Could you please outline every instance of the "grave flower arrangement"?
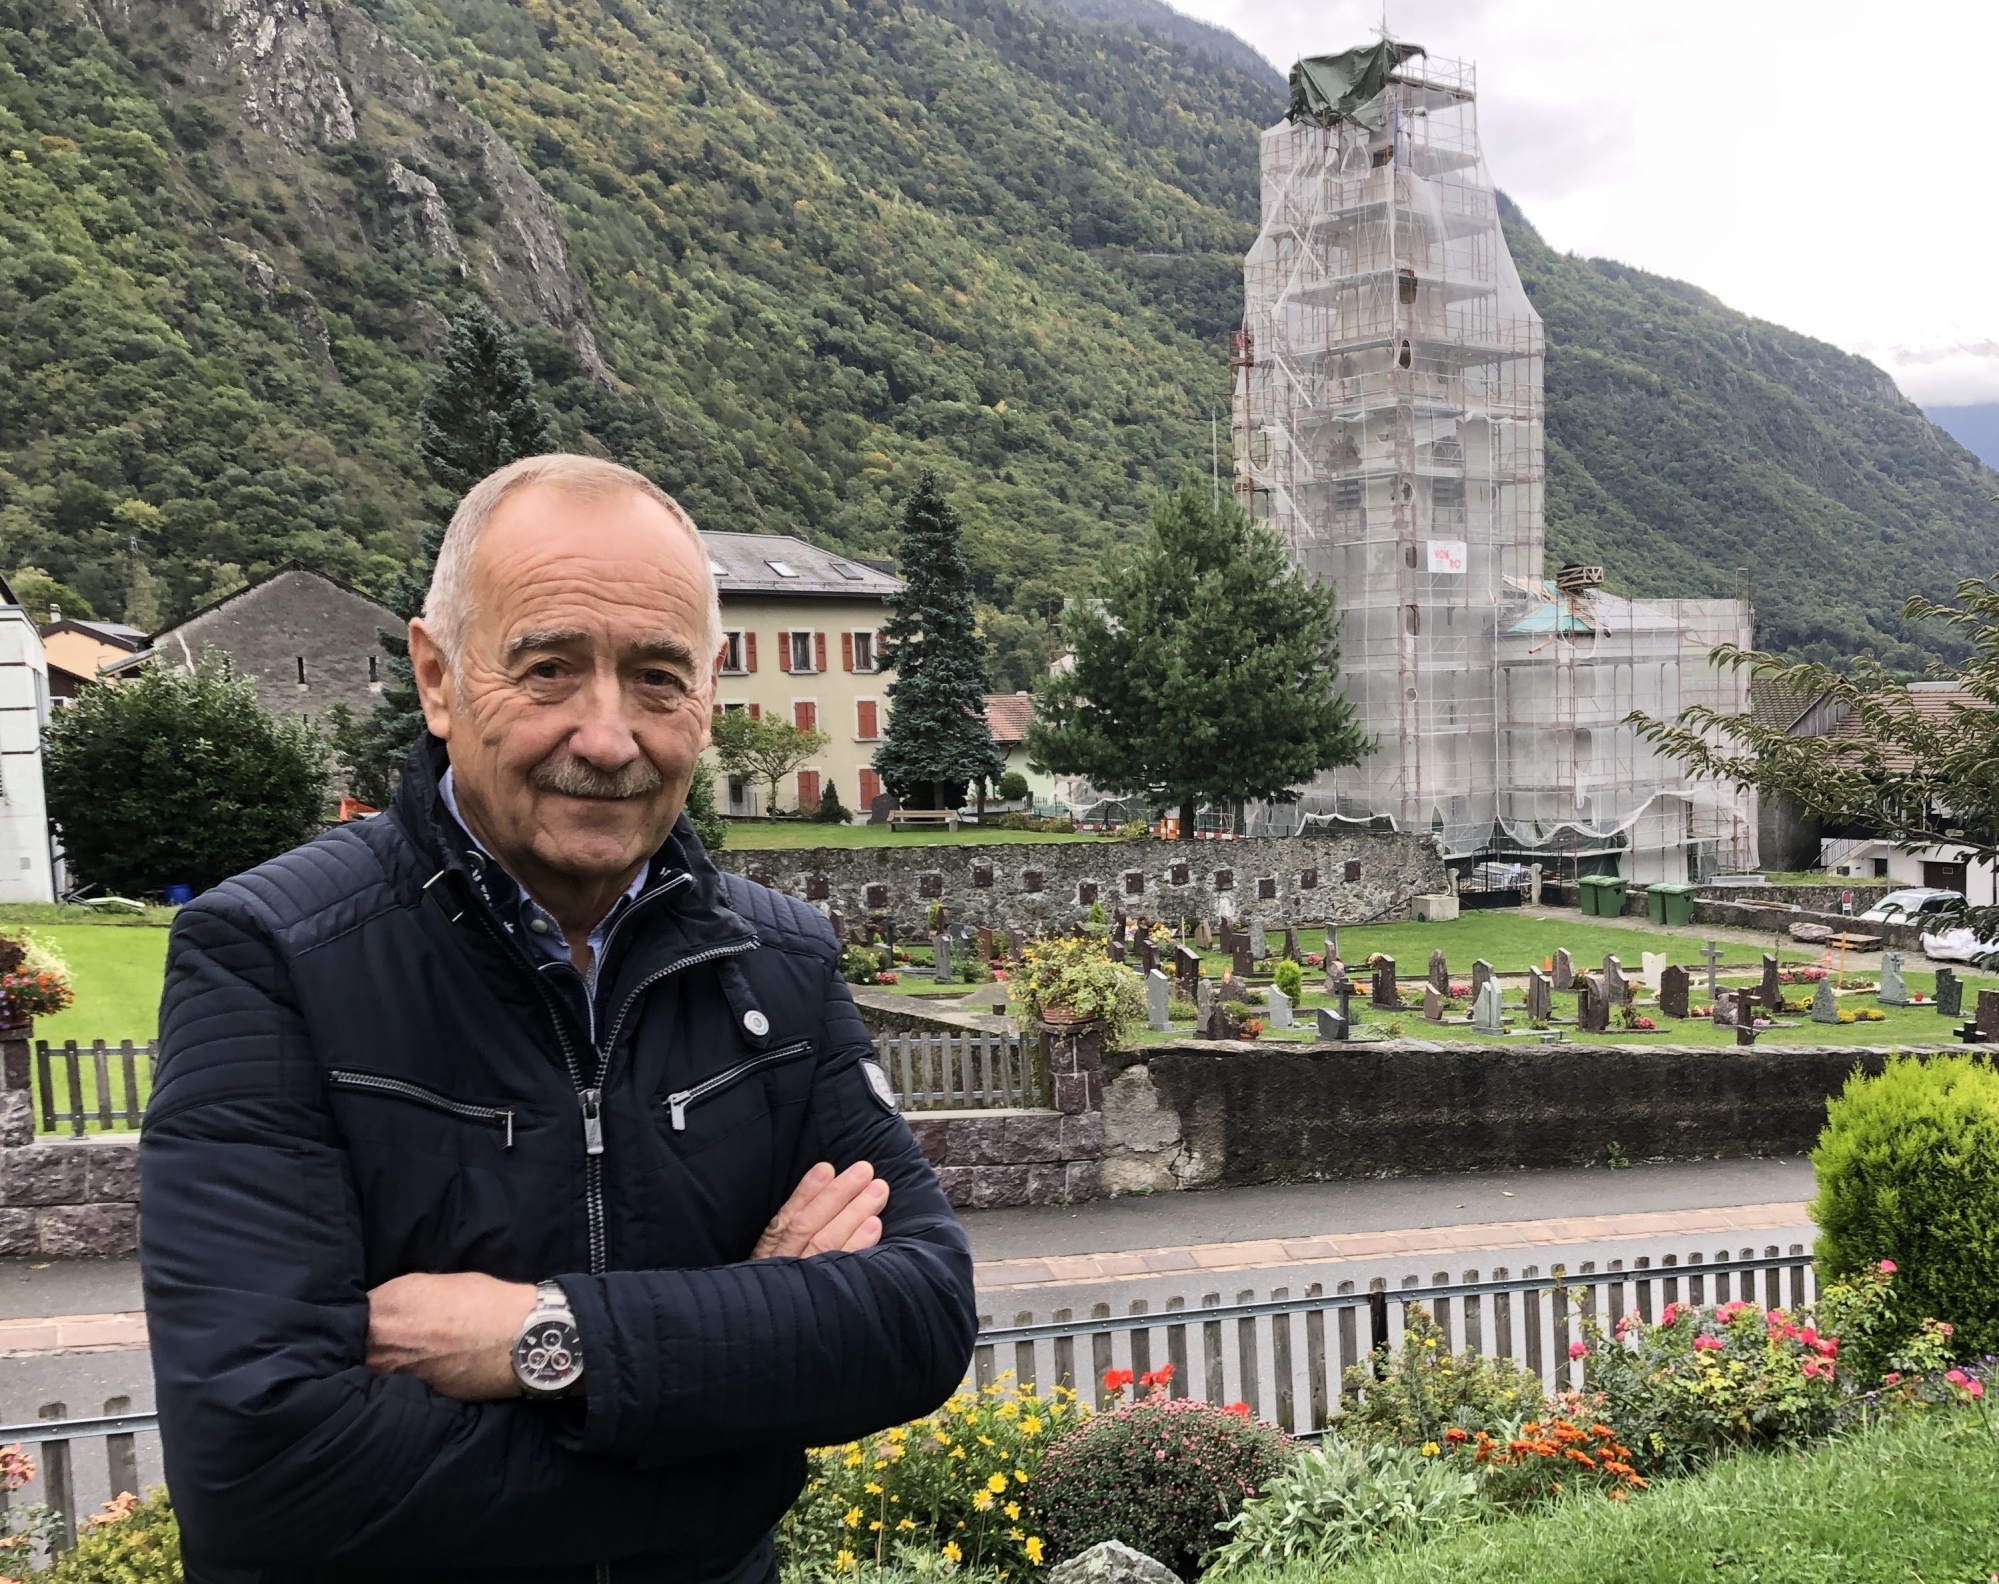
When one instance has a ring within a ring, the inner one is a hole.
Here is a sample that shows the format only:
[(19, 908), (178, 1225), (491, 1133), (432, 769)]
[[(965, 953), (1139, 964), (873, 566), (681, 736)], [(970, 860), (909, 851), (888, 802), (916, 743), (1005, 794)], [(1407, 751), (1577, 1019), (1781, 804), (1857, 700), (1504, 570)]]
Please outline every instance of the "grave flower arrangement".
[(72, 1006), (74, 998), (69, 968), (54, 949), (31, 935), (0, 935), (0, 1016), (8, 1026), (20, 1027), (37, 1017), (51, 1015)]
[(1072, 1022), (1101, 1021), (1105, 1026), (1105, 1042), (1113, 1048), (1129, 1045), (1146, 1020), (1144, 983), (1133, 969), (1110, 960), (1101, 931), (1075, 935), (1043, 938), (1026, 945), (1021, 963), (1008, 980), (1009, 997), (1015, 1016), (1025, 1024), (1037, 1021)]

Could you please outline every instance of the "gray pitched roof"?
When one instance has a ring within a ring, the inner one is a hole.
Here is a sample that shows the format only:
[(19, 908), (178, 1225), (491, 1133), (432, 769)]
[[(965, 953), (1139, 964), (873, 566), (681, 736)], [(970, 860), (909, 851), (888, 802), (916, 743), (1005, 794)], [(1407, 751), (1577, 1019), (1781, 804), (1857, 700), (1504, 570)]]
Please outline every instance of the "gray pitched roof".
[(860, 559), (823, 550), (793, 536), (701, 531), (721, 596), (752, 594), (771, 596), (886, 598), (902, 592), (902, 580)]

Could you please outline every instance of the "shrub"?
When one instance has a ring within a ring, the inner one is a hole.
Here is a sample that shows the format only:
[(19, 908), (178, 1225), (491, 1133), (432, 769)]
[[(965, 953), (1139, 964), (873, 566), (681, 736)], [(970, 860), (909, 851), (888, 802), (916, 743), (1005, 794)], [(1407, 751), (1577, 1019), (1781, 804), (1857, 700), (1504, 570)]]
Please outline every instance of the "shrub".
[(1385, 1444), (1365, 1446), (1330, 1438), (1297, 1457), (1225, 1526), (1231, 1536), (1214, 1558), (1205, 1579), (1228, 1584), (1295, 1563), (1321, 1568), (1343, 1561), (1372, 1546), (1407, 1537), (1434, 1538), (1475, 1519), (1479, 1510), (1478, 1477), (1452, 1461)]
[(1888, 1331), (1911, 1336), (1926, 1316), (1954, 1322), (1961, 1347), (1973, 1353), (1999, 1351), (1999, 1075), (1985, 1058), (1893, 1059), (1877, 1078), (1853, 1077), (1828, 1109), (1828, 1120), (1813, 1155), (1819, 1189), (1810, 1210), (1820, 1230), (1815, 1252), (1821, 1270), (1834, 1278), (1856, 1274), (1886, 1258), (1898, 1269), (1886, 1318)]
[(1499, 1505), (1521, 1509), (1574, 1492), (1596, 1490), (1617, 1501), (1649, 1486), (1630, 1461), (1632, 1454), (1609, 1425), (1599, 1422), (1584, 1424), (1563, 1416), (1522, 1424), (1517, 1434), (1495, 1437), (1481, 1431), (1469, 1436), (1461, 1430), (1447, 1431), (1442, 1454), (1456, 1464), (1468, 1460), (1482, 1475), (1482, 1493)]
[(1014, 831), (1028, 831), (1034, 829), (1035, 823), (1028, 815), (1018, 812), (1009, 812), (1001, 817), (998, 823), (1000, 829)]
[(142, 1500), (128, 1492), (105, 1504), (102, 1512), (84, 1520), (74, 1548), (60, 1556), (47, 1571), (32, 1576), (49, 1584), (180, 1584), (183, 1576), (178, 1527), (166, 1489), (157, 1487)]
[(998, 785), (998, 796), (1002, 801), (1013, 802), (1023, 800), (1029, 796), (1029, 784), (1024, 774), (1018, 771), (1008, 771), (1001, 776)]
[(817, 822), (831, 824), (845, 824), (850, 818), (849, 811), (842, 805), (835, 783), (829, 778), (823, 787), (819, 804), (814, 817)]
[(1189, 1399), (1171, 1399), (1156, 1387), (1148, 1396), (1085, 1420), (1050, 1449), (1030, 1490), (1047, 1535), (1051, 1560), (1067, 1559), (1104, 1540), (1117, 1539), (1157, 1559), (1187, 1580), (1194, 1577), (1203, 1558), (1223, 1541), (1219, 1529), (1287, 1465), (1286, 1443), (1280, 1431), (1253, 1422), (1244, 1404), (1227, 1408)]
[(1342, 1415), (1341, 1427), (1352, 1439), (1418, 1448), (1445, 1440), (1447, 1430), (1498, 1432), (1540, 1413), (1546, 1402), (1539, 1379), (1510, 1360), (1454, 1354), (1444, 1334), (1420, 1303), (1408, 1307), (1400, 1352), (1379, 1352), (1371, 1363), (1355, 1365), (1346, 1373), (1345, 1384), (1359, 1399)]
[(1273, 971), (1274, 986), (1295, 1004), (1302, 997), (1303, 983), (1303, 968), (1296, 962), (1287, 959), (1278, 961)]
[(880, 976), (889, 966), (889, 955), (886, 950), (867, 946), (849, 945), (842, 954), (842, 974), (849, 984), (868, 985), (880, 982)]
[(1044, 1563), (1047, 1543), (1028, 1508), (1028, 1494), (1049, 1448), (1084, 1412), (1071, 1392), (1060, 1388), (1046, 1398), (1019, 1388), (1008, 1376), (975, 1392), (960, 1393), (926, 1418), (847, 1445), (814, 1452), (805, 1490), (776, 1531), (778, 1561), (787, 1578), (847, 1578), (864, 1564), (879, 1568), (897, 1561), (901, 1547), (927, 1547), (955, 1566), (1019, 1575)]

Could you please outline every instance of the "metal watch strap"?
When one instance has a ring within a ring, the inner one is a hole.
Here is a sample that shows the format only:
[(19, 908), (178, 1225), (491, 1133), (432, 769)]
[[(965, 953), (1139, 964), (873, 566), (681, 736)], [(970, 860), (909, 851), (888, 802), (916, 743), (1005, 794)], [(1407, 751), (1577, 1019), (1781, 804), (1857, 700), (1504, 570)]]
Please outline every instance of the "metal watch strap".
[(538, 1325), (555, 1322), (567, 1328), (573, 1337), (576, 1331), (574, 1314), (565, 1292), (559, 1283), (552, 1279), (537, 1283), (535, 1304), (521, 1324), (515, 1341), (515, 1371), (529, 1397), (552, 1400), (568, 1395), (578, 1388), (581, 1378), (581, 1353), (575, 1343), (571, 1344), (577, 1370), (575, 1377), (565, 1386), (553, 1391), (541, 1389), (519, 1367), (519, 1350), (523, 1341)]
[(523, 1328), (542, 1317), (559, 1316), (573, 1326), (575, 1322), (574, 1315), (564, 1290), (558, 1281), (550, 1279), (537, 1283), (537, 1297), (535, 1305), (523, 1323)]

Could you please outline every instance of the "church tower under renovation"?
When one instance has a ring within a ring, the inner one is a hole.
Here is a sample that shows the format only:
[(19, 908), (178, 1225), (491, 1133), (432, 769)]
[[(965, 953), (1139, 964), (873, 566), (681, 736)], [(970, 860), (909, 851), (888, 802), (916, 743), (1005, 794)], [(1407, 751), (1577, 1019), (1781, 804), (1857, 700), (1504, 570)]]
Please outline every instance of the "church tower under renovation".
[(1335, 586), (1344, 613), (1342, 683), (1379, 748), (1358, 766), (1323, 775), (1301, 798), (1306, 822), (1390, 820), (1397, 829), (1435, 831), (1447, 858), (1543, 862), (1552, 873), (1618, 868), (1629, 880), (1693, 880), (1755, 864), (1755, 817), (1749, 793), (1687, 778), (1677, 763), (1657, 757), (1623, 721), (1634, 710), (1667, 717), (1696, 702), (1746, 713), (1748, 677), (1710, 664), (1713, 645), (1751, 639), (1746, 599), (1637, 600), (1607, 593), (1601, 568), (1545, 565), (1544, 329), (1514, 270), (1479, 143), (1473, 69), (1390, 40), (1295, 67), (1291, 114), (1261, 137), (1261, 231), (1245, 263), (1245, 323), (1236, 345), (1233, 444), (1237, 496), (1315, 578)]

